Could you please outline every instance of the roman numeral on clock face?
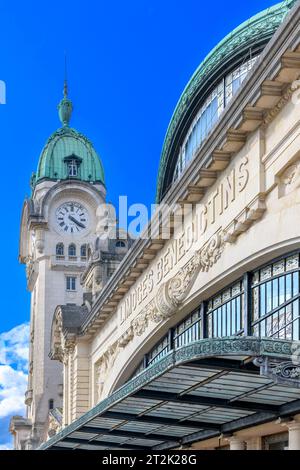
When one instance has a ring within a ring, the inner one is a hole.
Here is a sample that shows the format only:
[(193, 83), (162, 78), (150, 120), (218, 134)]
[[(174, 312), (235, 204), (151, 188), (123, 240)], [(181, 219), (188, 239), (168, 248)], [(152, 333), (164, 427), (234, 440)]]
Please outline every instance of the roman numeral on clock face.
[(84, 206), (77, 202), (70, 201), (62, 204), (57, 208), (55, 215), (57, 225), (60, 231), (66, 234), (75, 235), (80, 233), (88, 228), (89, 217), (88, 216), (88, 212)]

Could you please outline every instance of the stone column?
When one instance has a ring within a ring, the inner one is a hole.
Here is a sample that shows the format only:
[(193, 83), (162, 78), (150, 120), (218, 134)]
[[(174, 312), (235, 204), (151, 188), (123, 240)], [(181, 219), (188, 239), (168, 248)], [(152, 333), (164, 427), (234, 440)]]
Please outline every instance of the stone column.
[(245, 442), (239, 438), (235, 436), (232, 437), (228, 439), (230, 444), (230, 450), (234, 450), (238, 451), (245, 450)]
[(259, 435), (258, 437), (253, 437), (246, 440), (246, 444), (247, 450), (262, 450), (262, 439)]
[(300, 422), (293, 421), (287, 425), (289, 432), (289, 450), (300, 450)]

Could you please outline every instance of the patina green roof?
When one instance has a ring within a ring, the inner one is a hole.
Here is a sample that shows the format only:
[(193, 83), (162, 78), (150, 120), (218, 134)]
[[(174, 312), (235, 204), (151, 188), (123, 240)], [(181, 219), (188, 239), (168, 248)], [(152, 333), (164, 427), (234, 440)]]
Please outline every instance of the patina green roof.
[(32, 175), (31, 186), (34, 188), (37, 183), (45, 179), (54, 180), (62, 180), (69, 179), (67, 168), (66, 160), (75, 158), (74, 159), (79, 162), (79, 168), (78, 177), (74, 178), (83, 181), (92, 182), (105, 183), (103, 166), (90, 140), (84, 135), (69, 126), (69, 122), (72, 114), (73, 106), (67, 95), (67, 88), (65, 83), (64, 92), (64, 96), (58, 106), (59, 116), (63, 126), (52, 134), (46, 143), (40, 155), (37, 172)]
[(286, 0), (259, 13), (243, 23), (235, 29), (229, 34), (210, 52), (199, 66), (191, 78), (184, 90), (177, 104), (168, 127), (163, 145), (158, 174), (156, 199), (159, 203), (162, 198), (163, 194), (163, 186), (165, 174), (167, 168), (174, 135), (179, 124), (188, 112), (190, 104), (200, 88), (208, 79), (220, 65), (224, 61), (229, 57), (233, 56), (240, 47), (245, 48), (245, 44), (253, 44), (262, 37), (271, 37), (275, 32), (283, 21), (285, 17), (292, 7), (296, 2), (296, 0)]

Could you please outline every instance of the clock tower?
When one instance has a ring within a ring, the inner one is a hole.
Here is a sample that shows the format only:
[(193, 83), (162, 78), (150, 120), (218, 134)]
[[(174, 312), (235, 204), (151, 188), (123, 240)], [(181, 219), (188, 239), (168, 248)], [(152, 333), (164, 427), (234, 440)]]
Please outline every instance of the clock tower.
[(27, 409), (27, 418), (14, 417), (11, 424), (12, 431), (18, 440), (22, 435), (22, 442), (14, 443), (17, 448), (35, 448), (47, 438), (49, 413), (55, 414), (58, 420), (62, 405), (63, 380), (61, 363), (49, 359), (51, 328), (53, 314), (57, 305), (82, 305), (83, 294), (80, 277), (87, 265), (89, 252), (96, 240), (96, 212), (99, 205), (105, 202), (106, 191), (102, 164), (91, 142), (83, 135), (69, 125), (73, 108), (72, 103), (68, 97), (67, 85), (65, 82), (63, 98), (59, 104), (58, 109), (62, 126), (50, 136), (40, 155), (37, 171), (31, 178), (32, 196), (24, 201), (21, 226), (19, 262), (26, 264), (27, 285), (31, 295), (30, 328), (30, 348), (28, 386), (25, 398)]

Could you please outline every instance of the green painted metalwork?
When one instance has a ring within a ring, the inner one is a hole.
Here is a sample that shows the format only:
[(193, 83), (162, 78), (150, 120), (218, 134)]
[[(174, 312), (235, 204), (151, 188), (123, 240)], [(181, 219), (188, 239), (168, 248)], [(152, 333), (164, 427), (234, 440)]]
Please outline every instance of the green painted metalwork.
[(73, 108), (72, 102), (68, 98), (66, 81), (64, 89), (64, 96), (58, 106), (59, 116), (63, 126), (52, 134), (46, 143), (40, 155), (37, 172), (32, 175), (31, 182), (31, 187), (34, 188), (37, 183), (46, 180), (51, 180), (56, 181), (69, 179), (67, 160), (73, 159), (78, 162), (78, 176), (71, 178), (89, 182), (94, 182), (105, 184), (104, 171), (101, 161), (93, 146), (92, 142), (84, 135), (69, 126)]
[(68, 99), (68, 89), (66, 80), (65, 79), (64, 88), (64, 96), (63, 98), (58, 105), (59, 117), (61, 121), (64, 126), (68, 126), (70, 121), (73, 109), (73, 105), (71, 100)]
[(291, 341), (281, 340), (276, 340), (268, 338), (261, 339), (252, 337), (230, 337), (232, 338), (212, 339), (207, 339), (198, 341), (171, 352), (160, 360), (133, 378), (119, 389), (67, 427), (40, 447), (40, 449), (47, 449), (87, 423), (94, 418), (108, 410), (112, 406), (141, 389), (141, 388), (177, 365), (186, 363), (191, 361), (219, 356), (241, 356), (264, 357), (291, 359), (294, 352), (295, 343)]
[(296, 2), (296, 0), (286, 0), (259, 13), (240, 25), (229, 34), (210, 52), (197, 69), (186, 86), (177, 104), (167, 130), (162, 150), (158, 174), (156, 200), (160, 202), (164, 189), (163, 185), (172, 146), (174, 135), (178, 126), (182, 121), (189, 111), (190, 105), (198, 90), (220, 66), (227, 59), (235, 56), (239, 49), (245, 49), (246, 43), (252, 44), (263, 36), (272, 37), (292, 7)]

